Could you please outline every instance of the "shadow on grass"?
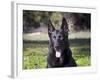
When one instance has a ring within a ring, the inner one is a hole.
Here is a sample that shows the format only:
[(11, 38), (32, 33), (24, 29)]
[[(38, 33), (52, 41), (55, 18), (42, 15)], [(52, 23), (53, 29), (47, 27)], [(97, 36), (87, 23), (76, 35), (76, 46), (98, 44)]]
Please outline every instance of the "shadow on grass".
[[(82, 46), (80, 45), (85, 45), (89, 44), (89, 46), (91, 42), (89, 38), (87, 39), (80, 39), (74, 38), (76, 39), (70, 39), (69, 42), (71, 46), (78, 46), (76, 45), (80, 46), (78, 45)], [(28, 44), (30, 43), (34, 44), (47, 45), (49, 44), (49, 41), (48, 40), (42, 41), (36, 40), (38, 41), (25, 41), (24, 39), (23, 43), (25, 44), (29, 43)]]

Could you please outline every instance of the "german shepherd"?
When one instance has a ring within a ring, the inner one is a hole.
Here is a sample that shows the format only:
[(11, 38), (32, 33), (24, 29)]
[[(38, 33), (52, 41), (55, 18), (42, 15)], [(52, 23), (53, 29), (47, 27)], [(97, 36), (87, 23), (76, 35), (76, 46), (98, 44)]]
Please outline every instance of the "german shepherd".
[(52, 23), (50, 19), (48, 22), (48, 35), (50, 39), (49, 42), (49, 50), (47, 60), (47, 68), (51, 68), (64, 67), (76, 67), (77, 65), (75, 61), (72, 56), (72, 53), (69, 47), (68, 32), (69, 32), (68, 25), (65, 18), (63, 16), (61, 28), (59, 29), (55, 29), (55, 28)]

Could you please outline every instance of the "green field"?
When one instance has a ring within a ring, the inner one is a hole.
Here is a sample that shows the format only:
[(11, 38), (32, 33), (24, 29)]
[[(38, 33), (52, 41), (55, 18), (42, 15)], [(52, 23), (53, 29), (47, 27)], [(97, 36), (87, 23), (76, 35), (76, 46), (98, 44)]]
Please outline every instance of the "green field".
[[(42, 68), (46, 68), (47, 60), (46, 62), (47, 58), (48, 50), (48, 46), (49, 42), (47, 41), (23, 41), (23, 57), (24, 55), (23, 60), (23, 69), (33, 69)], [(91, 64), (91, 56), (90, 52), (91, 54), (90, 45), (90, 39), (70, 39), (70, 47), (72, 51), (74, 59), (75, 59), (78, 66), (90, 66)]]

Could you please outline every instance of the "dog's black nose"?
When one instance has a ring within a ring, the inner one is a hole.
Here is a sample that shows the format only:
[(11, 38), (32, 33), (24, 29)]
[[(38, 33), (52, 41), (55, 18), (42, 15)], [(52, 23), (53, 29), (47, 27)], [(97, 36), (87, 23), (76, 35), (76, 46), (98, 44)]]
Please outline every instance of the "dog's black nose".
[(61, 47), (59, 46), (55, 46), (56, 49), (59, 49)]

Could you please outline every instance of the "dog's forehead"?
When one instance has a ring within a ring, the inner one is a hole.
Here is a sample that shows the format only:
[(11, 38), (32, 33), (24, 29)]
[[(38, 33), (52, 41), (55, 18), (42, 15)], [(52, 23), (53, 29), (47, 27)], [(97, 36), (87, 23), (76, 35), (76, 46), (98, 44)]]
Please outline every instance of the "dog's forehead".
[(53, 31), (53, 35), (57, 35), (61, 34), (62, 30), (60, 29)]

